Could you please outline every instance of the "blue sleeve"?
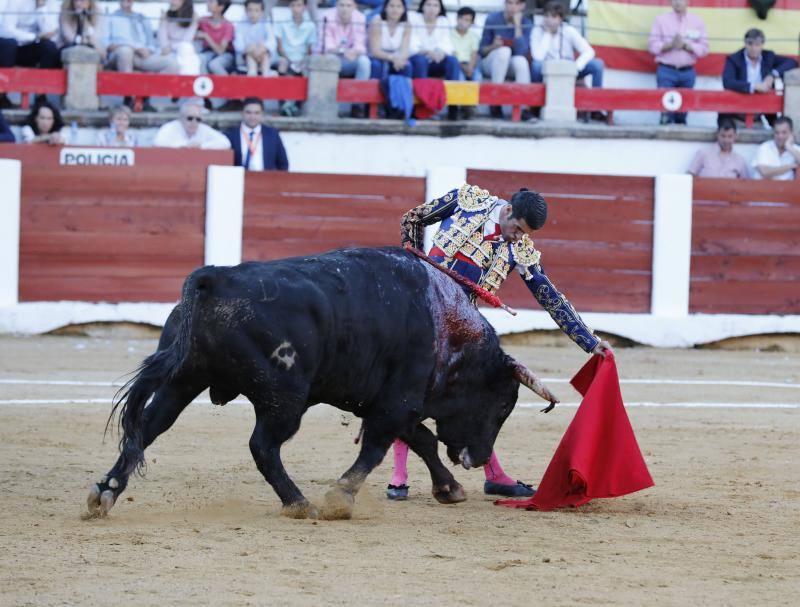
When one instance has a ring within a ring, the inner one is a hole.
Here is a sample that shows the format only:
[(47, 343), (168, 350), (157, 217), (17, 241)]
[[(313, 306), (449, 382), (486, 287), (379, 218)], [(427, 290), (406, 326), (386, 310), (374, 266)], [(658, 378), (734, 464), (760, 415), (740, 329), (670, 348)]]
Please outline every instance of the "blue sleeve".
[(287, 155), (279, 133), (276, 130), (275, 134), (276, 148), (276, 169), (280, 171), (289, 171), (289, 164)]
[(524, 18), (522, 22), (522, 36), (514, 39), (513, 44), (512, 55), (529, 56), (530, 54), (530, 38), (532, 27), (532, 21), (528, 18)]
[(786, 71), (794, 69), (798, 67), (798, 63), (795, 59), (788, 57), (777, 55), (775, 55), (774, 68), (782, 78)]
[(542, 308), (547, 311), (562, 331), (580, 347), (589, 354), (596, 347), (600, 340), (594, 335), (592, 330), (586, 325), (572, 305), (558, 290), (549, 279), (539, 263), (527, 267), (523, 279), (526, 285)]
[(736, 74), (737, 70), (733, 55), (726, 57), (723, 73), (723, 89), (730, 90), (742, 93), (749, 93), (750, 89), (746, 77), (743, 80), (738, 78)]
[(16, 140), (11, 130), (1, 111), (0, 113), (0, 143), (15, 143)]
[(481, 56), (486, 56), (485, 48), (493, 42), (495, 31), (492, 27), (496, 25), (494, 17), (494, 13), (488, 15), (484, 23), (479, 49)]
[(454, 189), (441, 197), (412, 209), (405, 214), (401, 221), (401, 242), (404, 246), (407, 242), (415, 248), (421, 250), (424, 238), (424, 227), (438, 222), (452, 215), (458, 206), (458, 189)]

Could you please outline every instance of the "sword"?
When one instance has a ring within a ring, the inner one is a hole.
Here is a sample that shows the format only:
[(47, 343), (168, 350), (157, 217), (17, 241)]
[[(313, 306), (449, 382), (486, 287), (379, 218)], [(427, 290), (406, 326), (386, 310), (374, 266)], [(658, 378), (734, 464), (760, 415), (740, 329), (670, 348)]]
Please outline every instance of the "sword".
[(513, 316), (517, 316), (517, 311), (506, 305), (496, 296), (467, 278), (452, 270), (443, 266), (432, 259), (424, 253), (411, 246), (410, 244), (406, 244), (404, 248), (422, 260), (431, 265), (450, 277), (458, 283), (473, 292), (480, 299), (494, 307), (503, 309)]

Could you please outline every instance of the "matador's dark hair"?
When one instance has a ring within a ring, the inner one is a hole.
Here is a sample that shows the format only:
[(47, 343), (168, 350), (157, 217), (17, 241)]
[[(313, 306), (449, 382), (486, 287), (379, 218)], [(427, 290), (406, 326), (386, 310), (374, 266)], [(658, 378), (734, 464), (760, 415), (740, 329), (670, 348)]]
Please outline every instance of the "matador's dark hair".
[(547, 218), (547, 204), (541, 194), (523, 187), (512, 196), (510, 203), (512, 207), (511, 218), (522, 218), (530, 228), (537, 230), (544, 226)]

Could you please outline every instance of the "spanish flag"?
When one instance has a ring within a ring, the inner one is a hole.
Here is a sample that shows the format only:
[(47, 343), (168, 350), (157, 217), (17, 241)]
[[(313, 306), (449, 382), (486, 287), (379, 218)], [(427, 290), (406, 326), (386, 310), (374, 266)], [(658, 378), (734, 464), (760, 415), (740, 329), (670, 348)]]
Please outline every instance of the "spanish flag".
[[(800, 0), (778, 0), (769, 12), (766, 20), (759, 19), (747, 0), (689, 0), (689, 12), (703, 19), (706, 26), (710, 54), (697, 62), (697, 73), (707, 75), (721, 75), (726, 56), (742, 48), (745, 31), (753, 27), (764, 31), (766, 39), (765, 48), (780, 54), (797, 58), (800, 32)], [(658, 14), (672, 10), (669, 0), (592, 0), (588, 20), (588, 40), (609, 68), (654, 73), (656, 66), (654, 58), (646, 49), (652, 24)]]

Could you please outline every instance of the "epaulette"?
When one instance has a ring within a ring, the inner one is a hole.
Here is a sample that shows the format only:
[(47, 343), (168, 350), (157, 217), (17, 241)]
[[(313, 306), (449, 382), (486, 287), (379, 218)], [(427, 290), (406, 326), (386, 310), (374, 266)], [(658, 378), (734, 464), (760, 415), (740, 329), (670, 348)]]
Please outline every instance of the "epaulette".
[(517, 264), (525, 267), (529, 267), (538, 264), (540, 260), (541, 254), (535, 247), (533, 242), (526, 233), (522, 237), (511, 245), (514, 259)]
[(463, 209), (467, 211), (479, 211), (491, 208), (498, 198), (492, 195), (487, 191), (479, 187), (470, 185), (465, 183), (460, 188), (458, 192), (458, 205)]

